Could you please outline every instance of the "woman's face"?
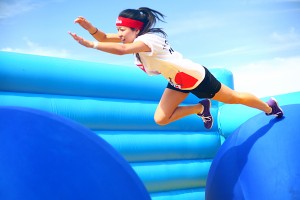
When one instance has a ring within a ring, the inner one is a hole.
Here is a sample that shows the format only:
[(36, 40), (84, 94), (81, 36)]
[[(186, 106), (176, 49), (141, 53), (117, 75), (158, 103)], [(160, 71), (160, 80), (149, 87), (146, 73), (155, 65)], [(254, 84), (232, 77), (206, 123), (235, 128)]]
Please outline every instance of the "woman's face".
[(139, 30), (136, 29), (132, 30), (131, 28), (123, 26), (117, 26), (118, 34), (119, 38), (121, 39), (122, 43), (132, 43), (137, 36), (138, 36)]

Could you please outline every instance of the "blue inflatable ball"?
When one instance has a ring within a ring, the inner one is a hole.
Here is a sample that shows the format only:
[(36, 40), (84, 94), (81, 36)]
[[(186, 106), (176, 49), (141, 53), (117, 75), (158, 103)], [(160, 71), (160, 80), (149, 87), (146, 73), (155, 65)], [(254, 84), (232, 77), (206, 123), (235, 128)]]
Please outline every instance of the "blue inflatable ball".
[(219, 150), (213, 161), (208, 175), (206, 189), (206, 200), (296, 200), (300, 199), (300, 104), (282, 106), (285, 116), (280, 119), (268, 116), (262, 113), (250, 119), (239, 127), (232, 135), (227, 138)]
[(150, 197), (143, 184), (131, 167), (111, 146), (91, 131), (72, 121), (56, 115), (41, 111), (26, 108), (8, 107), (0, 107), (0, 199), (3, 200), (113, 200), (150, 200)]

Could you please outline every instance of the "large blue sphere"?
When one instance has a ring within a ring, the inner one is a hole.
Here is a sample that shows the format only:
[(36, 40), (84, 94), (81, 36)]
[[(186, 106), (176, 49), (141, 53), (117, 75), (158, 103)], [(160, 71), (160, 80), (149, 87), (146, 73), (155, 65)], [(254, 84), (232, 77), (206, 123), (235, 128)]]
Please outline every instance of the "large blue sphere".
[(269, 117), (262, 113), (250, 119), (242, 125), (229, 137), (226, 140), (219, 150), (212, 163), (208, 176), (206, 190), (206, 200), (295, 200), (300, 199), (300, 104), (282, 106), (285, 116), (280, 119)]
[(150, 197), (142, 182), (127, 162), (112, 147), (93, 132), (74, 122), (50, 113), (26, 108), (4, 107), (0, 107), (0, 199), (3, 200), (107, 200), (150, 200)]

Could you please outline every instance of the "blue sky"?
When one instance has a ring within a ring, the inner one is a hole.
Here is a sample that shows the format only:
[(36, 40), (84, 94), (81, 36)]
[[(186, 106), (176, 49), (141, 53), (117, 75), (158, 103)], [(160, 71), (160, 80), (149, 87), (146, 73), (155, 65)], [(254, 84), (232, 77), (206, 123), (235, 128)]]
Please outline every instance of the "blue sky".
[(161, 27), (167, 32), (169, 41), (173, 49), (181, 52), (184, 56), (209, 68), (218, 67), (223, 67), (233, 71), (235, 82), (235, 89), (250, 92), (260, 97), (287, 93), (300, 90), (300, 9), (300, 0), (235, 0), (221, 1), (213, 0), (209, 1), (189, 0), (182, 1), (160, 0), (93, 1), (63, 0), (0, 0), (0, 50), (75, 59), (105, 63), (110, 63), (135, 67), (132, 55), (116, 56), (80, 46), (66, 33), (72, 31), (88, 39), (93, 40), (91, 36), (76, 24), (72, 23), (77, 16), (84, 16), (97, 27), (105, 32), (116, 32), (115, 21), (120, 11), (127, 8), (149, 7), (157, 10), (166, 15), (166, 23), (158, 23), (156, 27)]

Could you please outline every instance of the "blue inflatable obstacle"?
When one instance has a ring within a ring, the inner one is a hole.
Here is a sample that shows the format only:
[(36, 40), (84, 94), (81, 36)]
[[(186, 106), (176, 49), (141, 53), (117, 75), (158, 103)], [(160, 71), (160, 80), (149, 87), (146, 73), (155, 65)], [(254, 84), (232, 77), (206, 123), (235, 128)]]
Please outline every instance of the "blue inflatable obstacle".
[(93, 132), (74, 122), (50, 113), (27, 108), (13, 107), (0, 107), (0, 200), (52, 200), (57, 199), (72, 200), (76, 199), (89, 200), (103, 199), (108, 200), (150, 200), (150, 197), (143, 184), (130, 166), (112, 147)]
[[(0, 106), (6, 106), (25, 107), (49, 112), (73, 120), (92, 131), (112, 146), (117, 152), (123, 156), (142, 181), (153, 200), (205, 200), (205, 190), (207, 177), (212, 162), (223, 141), (227, 138), (241, 125), (261, 111), (241, 105), (225, 104), (212, 100), (211, 112), (215, 121), (214, 126), (209, 130), (205, 129), (201, 120), (196, 115), (192, 115), (165, 126), (156, 125), (153, 118), (157, 106), (167, 83), (165, 79), (161, 76), (150, 77), (136, 67), (103, 63), (99, 63), (17, 53), (0, 51)], [(17, 142), (23, 141), (26, 135), (22, 129), (31, 130), (29, 125), (25, 126), (18, 125), (11, 117), (3, 124), (0, 120), (0, 133), (4, 134), (0, 140), (0, 184), (5, 185), (0, 190), (0, 199), (9, 192), (14, 192), (22, 186), (15, 177), (24, 180), (32, 173), (32, 181), (39, 182), (38, 186), (27, 184), (31, 188), (35, 187), (41, 191), (48, 192), (41, 185), (50, 183), (43, 182), (47, 174), (40, 171), (49, 172), (48, 176), (53, 175), (55, 170), (62, 178), (52, 180), (53, 185), (65, 189), (60, 200), (67, 196), (70, 182), (75, 187), (73, 195), (80, 199), (94, 199), (89, 197), (96, 193), (97, 180), (101, 181), (104, 188), (110, 186), (117, 188), (123, 183), (124, 177), (116, 178), (119, 172), (117, 167), (113, 177), (106, 177), (110, 182), (100, 179), (101, 175), (100, 158), (99, 146), (78, 138), (78, 132), (67, 134), (65, 140), (71, 140), (74, 147), (74, 155), (67, 149), (72, 147), (59, 142), (53, 153), (61, 150), (68, 159), (58, 159), (45, 153), (50, 144), (41, 141), (41, 137), (53, 137), (59, 139), (60, 135), (56, 131), (58, 127), (51, 132), (42, 127), (38, 128), (44, 135), (32, 135), (38, 140), (27, 142), (29, 144), (42, 144), (39, 148), (35, 147), (31, 153), (32, 163), (43, 167), (28, 167), (31, 162), (29, 158), (25, 156), (23, 161), (18, 157), (14, 160), (10, 160), (11, 170), (9, 163), (5, 163), (6, 172), (1, 159), (12, 159), (4, 149), (8, 147), (8, 139), (2, 139), (9, 136), (2, 131), (7, 122), (15, 124), (19, 128), (10, 142), (18, 155), (22, 155), (21, 147), (17, 146)], [(223, 68), (210, 68), (211, 72), (223, 83), (234, 89), (233, 75), (230, 71)], [(280, 105), (300, 104), (300, 88), (298, 92), (275, 96)], [(195, 96), (190, 95), (184, 100), (183, 105), (191, 105), (200, 101)], [(14, 168), (27, 171), (23, 176), (17, 176), (12, 172)], [(132, 182), (128, 180), (122, 190), (135, 191), (126, 186)], [(90, 196), (78, 195), (86, 192), (88, 186), (90, 190)], [(90, 154), (84, 151), (92, 147), (95, 151)], [(84, 159), (70, 159), (74, 156), (87, 157)], [(26, 161), (28, 166), (17, 168)], [(110, 173), (102, 173), (111, 175), (114, 168), (110, 167)], [(93, 173), (91, 179), (87, 178), (88, 173)], [(91, 165), (91, 156), (96, 160)], [(75, 181), (85, 178), (80, 184)], [(36, 176), (29, 168), (38, 172)], [(113, 160), (108, 159), (108, 167)], [(64, 170), (69, 173), (65, 174), (60, 170)], [(90, 172), (86, 169), (90, 164), (90, 168)], [(78, 173), (74, 178), (70, 175)], [(59, 169), (58, 163), (64, 168)], [(36, 123), (29, 122), (37, 127)], [(21, 145), (27, 150), (27, 146)], [(69, 176), (72, 180), (66, 180)], [(52, 193), (49, 198), (54, 197)], [(65, 146), (64, 151), (61, 146)], [(108, 194), (111, 190), (107, 189)]]
[[(221, 144), (220, 128), (218, 120), (221, 102), (212, 101), (211, 112), (216, 120), (211, 130), (206, 130), (201, 119), (195, 115), (188, 116), (166, 126), (158, 126), (153, 119), (154, 113), (167, 83), (165, 79), (161, 76), (150, 77), (141, 70), (133, 66), (116, 65), (105, 63), (98, 63), (50, 57), (31, 55), (0, 51), (0, 106), (11, 106), (26, 107), (45, 111), (68, 118), (79, 123), (95, 133), (107, 142), (130, 163), (132, 168), (143, 182), (152, 200), (200, 200), (205, 198), (204, 190), (207, 176), (211, 162)], [(214, 75), (223, 83), (233, 88), (233, 76), (231, 72), (225, 69), (210, 69)], [(200, 100), (191, 94), (184, 100), (183, 105), (196, 104)]]
[(206, 187), (206, 200), (213, 200), (277, 200), (300, 199), (300, 150), (299, 146), (300, 142), (300, 132), (299, 128), (300, 116), (300, 103), (283, 106), (285, 117), (280, 119), (269, 117), (262, 113), (253, 117), (239, 127), (222, 145), (213, 161), (208, 175)]

